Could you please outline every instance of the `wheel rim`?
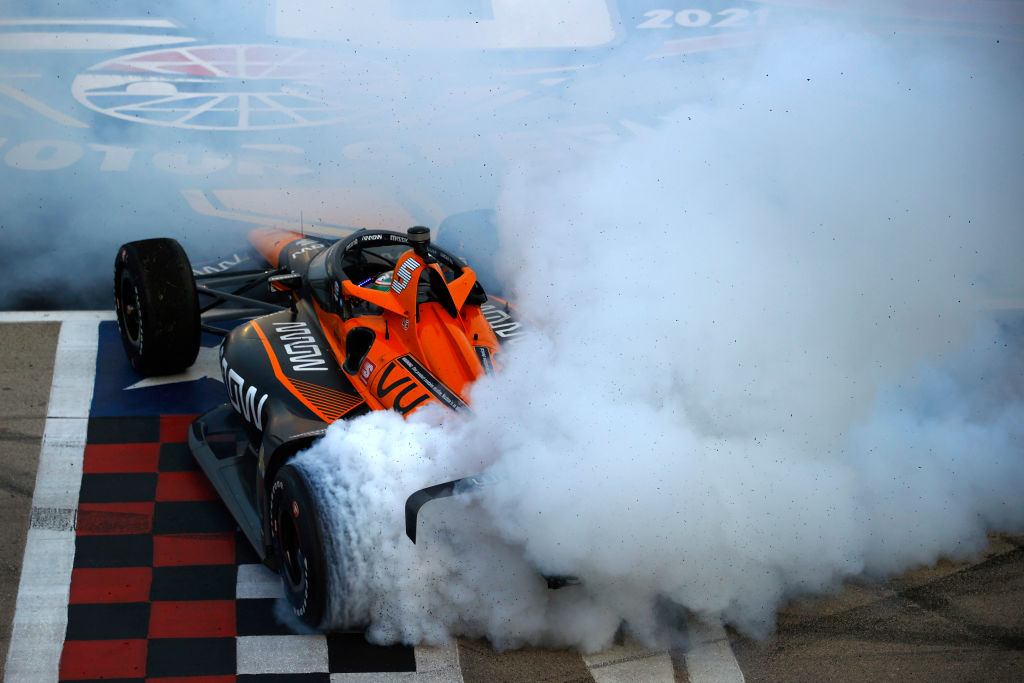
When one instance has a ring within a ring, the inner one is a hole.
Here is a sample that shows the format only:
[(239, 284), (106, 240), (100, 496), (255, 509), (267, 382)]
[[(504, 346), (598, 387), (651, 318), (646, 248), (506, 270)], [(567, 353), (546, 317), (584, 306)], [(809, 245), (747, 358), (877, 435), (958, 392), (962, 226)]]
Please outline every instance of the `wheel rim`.
[(139, 345), (141, 333), (141, 317), (138, 292), (127, 273), (121, 277), (119, 296), (122, 326), (126, 336), (132, 344)]
[(282, 559), (282, 574), (289, 583), (292, 589), (296, 589), (302, 586), (304, 581), (301, 548), (298, 541), (298, 530), (293, 520), (287, 514), (281, 514), (278, 520), (279, 540)]

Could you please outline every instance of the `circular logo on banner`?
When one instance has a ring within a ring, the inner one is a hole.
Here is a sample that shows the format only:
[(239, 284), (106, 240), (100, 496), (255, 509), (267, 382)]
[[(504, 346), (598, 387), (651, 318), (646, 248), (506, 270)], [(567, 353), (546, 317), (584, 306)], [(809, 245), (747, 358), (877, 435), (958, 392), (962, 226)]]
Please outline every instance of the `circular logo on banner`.
[(371, 118), (381, 108), (382, 95), (401, 96), (401, 76), (390, 66), (362, 58), (330, 59), (324, 53), (287, 46), (238, 44), (166, 48), (119, 57), (101, 63), (76, 77), (72, 85), (73, 96), (84, 105), (107, 116), (160, 126), (205, 130), (262, 130), (313, 126)]

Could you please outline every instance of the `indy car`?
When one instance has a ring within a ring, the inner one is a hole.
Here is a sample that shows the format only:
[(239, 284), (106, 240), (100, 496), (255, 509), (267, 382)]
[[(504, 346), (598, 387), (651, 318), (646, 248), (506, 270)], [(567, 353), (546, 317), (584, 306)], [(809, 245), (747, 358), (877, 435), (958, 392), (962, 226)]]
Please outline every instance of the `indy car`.
[[(329, 590), (324, 521), (306, 472), (288, 461), (324, 434), (329, 424), (383, 409), (406, 415), (433, 404), (456, 412), (467, 407), (467, 390), (476, 379), (499, 368), (502, 342), (518, 332), (507, 302), (489, 299), (472, 268), (455, 255), (432, 244), (429, 228), (417, 226), (405, 232), (362, 230), (337, 240), (272, 229), (253, 230), (248, 239), (266, 262), (259, 268), (195, 274), (180, 243), (165, 237), (122, 244), (114, 261), (115, 306), (121, 339), (132, 368), (143, 376), (181, 373), (196, 360), (203, 332), (221, 336), (220, 363), (228, 402), (194, 419), (187, 436), (191, 452), (263, 562), (278, 573), (296, 616), (315, 628), (327, 628)], [(426, 502), (480, 486), (476, 478), (465, 478), (413, 492), (406, 504), (406, 533), (415, 543), (417, 513)], [(566, 582), (564, 578), (550, 577), (552, 588)]]

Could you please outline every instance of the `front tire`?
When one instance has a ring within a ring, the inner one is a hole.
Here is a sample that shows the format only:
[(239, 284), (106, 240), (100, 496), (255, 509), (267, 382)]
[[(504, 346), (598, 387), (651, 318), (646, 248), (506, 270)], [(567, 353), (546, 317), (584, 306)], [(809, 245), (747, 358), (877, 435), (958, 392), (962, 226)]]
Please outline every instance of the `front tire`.
[(322, 628), (328, 615), (329, 583), (325, 527), (321, 518), (322, 508), (318, 505), (306, 475), (300, 468), (286, 464), (276, 474), (270, 493), (271, 528), (275, 558), (286, 596), (296, 616), (313, 628)]
[(201, 326), (197, 291), (190, 263), (178, 241), (166, 237), (126, 243), (122, 245), (115, 260), (114, 291), (118, 324), (124, 348), (134, 370), (144, 376), (176, 374), (182, 372), (194, 363), (199, 351)]

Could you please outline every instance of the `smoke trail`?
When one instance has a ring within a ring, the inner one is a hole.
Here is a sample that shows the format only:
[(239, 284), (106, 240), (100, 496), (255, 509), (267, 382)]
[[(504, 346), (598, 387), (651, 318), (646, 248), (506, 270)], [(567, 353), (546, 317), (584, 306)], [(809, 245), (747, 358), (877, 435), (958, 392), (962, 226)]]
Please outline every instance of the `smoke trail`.
[[(607, 645), (622, 621), (635, 635), (653, 642), (664, 634), (659, 607), (665, 599), (760, 636), (771, 632), (776, 609), (791, 596), (833, 589), (846, 577), (892, 573), (946, 556), (965, 557), (985, 546), (985, 532), (1024, 526), (1024, 386), (1021, 330), (1015, 318), (997, 319), (984, 303), (1023, 292), (1019, 267), (1022, 166), (1020, 76), (1009, 73), (1002, 45), (959, 52), (942, 43), (893, 44), (856, 33), (828, 33), (767, 51), (746, 80), (725, 84), (714, 98), (682, 107), (655, 132), (580, 163), (538, 168), (523, 164), (508, 179), (499, 207), (504, 269), (536, 334), (506, 352), (504, 373), (474, 386), (472, 417), (378, 415), (333, 427), (321, 443), (299, 459), (315, 473), (345, 530), (345, 621), (369, 623), (371, 637), (383, 641), (437, 641), (454, 634), (489, 637), (498, 647), (537, 644), (595, 649)], [(480, 471), (499, 480), (475, 500), (432, 504), (430, 549), (413, 548), (402, 535), (403, 498), (419, 487)], [(548, 592), (538, 574), (577, 574), (584, 585)]]

